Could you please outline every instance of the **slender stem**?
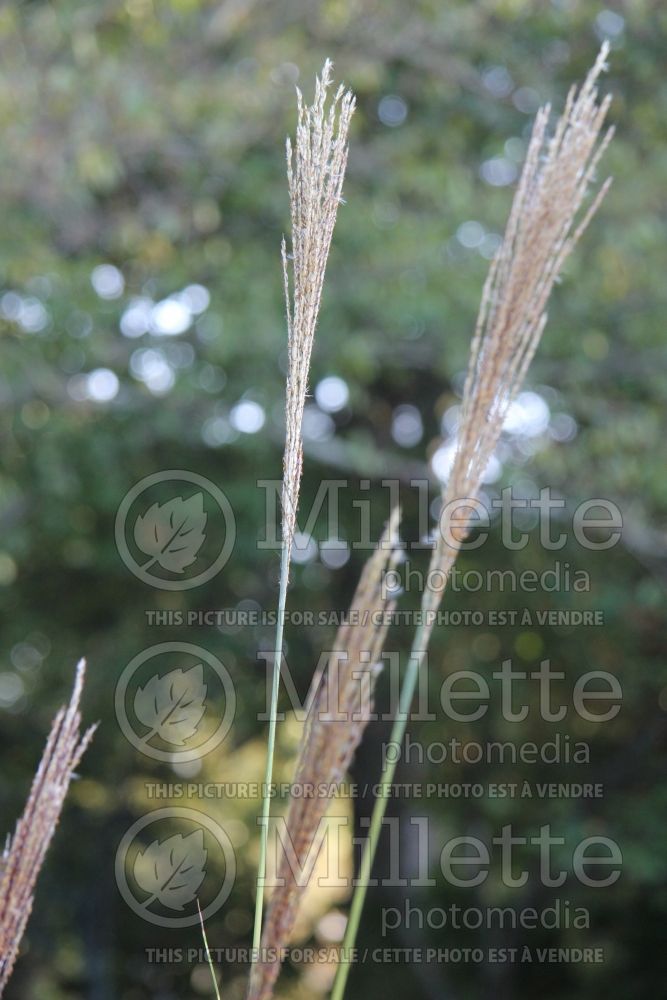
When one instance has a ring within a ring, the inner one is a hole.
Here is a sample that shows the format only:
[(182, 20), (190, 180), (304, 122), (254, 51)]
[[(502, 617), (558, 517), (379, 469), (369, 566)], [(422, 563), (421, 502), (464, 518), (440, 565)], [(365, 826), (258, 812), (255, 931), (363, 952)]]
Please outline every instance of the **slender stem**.
[(277, 719), (277, 713), (282, 655), (284, 623), (289, 573), (290, 555), (290, 542), (282, 541), (278, 610), (276, 625), (270, 708), (266, 767), (264, 780), (260, 836), (260, 850), (257, 881), (253, 936), (253, 961), (258, 961), (261, 942), (262, 920), (269, 823), (271, 802), (270, 787), (272, 783)]
[(205, 947), (206, 958), (210, 970), (215, 992), (216, 1000), (221, 1000), (215, 969), (211, 955), (201, 908), (198, 899), (197, 904), (201, 927), (202, 935)]
[[(378, 796), (375, 801), (368, 836), (364, 846), (359, 875), (354, 892), (342, 948), (342, 961), (339, 962), (330, 1000), (342, 1000), (351, 964), (346, 958), (354, 947), (377, 846), (396, 768), (398, 754), (394, 753), (384, 769)], [(390, 738), (391, 743), (401, 745), (405, 734), (408, 716), (420, 670), (425, 659), (432, 626), (423, 623), (416, 631), (406, 672), (401, 689), (398, 712), (394, 721)]]

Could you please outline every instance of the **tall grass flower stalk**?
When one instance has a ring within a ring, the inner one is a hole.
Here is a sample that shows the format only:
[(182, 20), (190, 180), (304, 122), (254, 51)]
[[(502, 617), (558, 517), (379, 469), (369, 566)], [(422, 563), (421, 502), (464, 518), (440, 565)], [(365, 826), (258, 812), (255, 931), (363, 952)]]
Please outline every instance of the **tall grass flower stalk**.
[[(494, 258), (484, 287), (469, 360), (454, 464), (443, 492), (442, 513), (421, 604), (421, 623), (416, 631), (399, 698), (399, 704), (390, 739), (397, 746), (402, 744), (417, 679), (426, 657), (434, 620), (450, 573), (472, 521), (471, 501), (476, 497), (486, 468), (499, 439), (508, 407), (522, 383), (545, 326), (547, 300), (563, 266), (607, 192), (610, 181), (606, 180), (582, 215), (581, 210), (599, 162), (613, 134), (613, 129), (602, 132), (611, 97), (598, 101), (597, 80), (604, 67), (609, 45), (604, 44), (594, 65), (580, 89), (572, 88), (552, 136), (548, 138), (549, 104), (539, 109), (501, 247)], [(386, 767), (375, 804), (343, 943), (343, 955), (352, 953), (396, 765), (395, 755)], [(331, 1000), (342, 1000), (350, 967), (348, 962), (339, 963)], [(445, 523), (456, 512), (456, 546), (447, 540)]]
[(283, 465), (281, 563), (270, 704), (267, 754), (262, 803), (259, 859), (253, 937), (254, 961), (260, 945), (261, 937), (271, 787), (275, 746), (277, 711), (283, 643), (283, 635), (291, 551), (295, 532), (302, 468), (302, 424), (313, 343), (319, 312), (327, 261), (343, 185), (348, 153), (348, 131), (355, 104), (353, 95), (340, 86), (327, 108), (332, 68), (328, 59), (316, 83), (314, 103), (305, 107), (301, 93), (297, 88), (297, 129), (294, 149), (288, 137), (286, 146), (287, 172), (291, 213), (291, 253), (283, 239), (281, 247), (288, 336), (288, 368), (286, 386), (286, 432)]

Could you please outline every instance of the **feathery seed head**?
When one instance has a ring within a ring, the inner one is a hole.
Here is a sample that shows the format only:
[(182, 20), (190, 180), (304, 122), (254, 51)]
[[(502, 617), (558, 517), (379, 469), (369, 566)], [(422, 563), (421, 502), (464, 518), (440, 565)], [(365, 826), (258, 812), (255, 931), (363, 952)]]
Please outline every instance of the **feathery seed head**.
[[(610, 103), (610, 95), (598, 103), (597, 80), (604, 67), (609, 48), (606, 41), (580, 90), (573, 86), (550, 139), (547, 135), (550, 105), (541, 108), (538, 112), (501, 247), (492, 262), (484, 288), (471, 350), (463, 398), (461, 423), (453, 467), (443, 494), (445, 512), (452, 501), (474, 497), (501, 433), (507, 409), (523, 381), (546, 324), (548, 298), (564, 264), (598, 208), (611, 183), (609, 178), (601, 187), (582, 217), (581, 209), (598, 164), (612, 136), (613, 128), (601, 133)], [(432, 564), (444, 573), (438, 578), (444, 581), (458, 553), (444, 544), (443, 532), (439, 530)], [(443, 587), (424, 596), (429, 603), (437, 607)]]
[(338, 88), (327, 110), (327, 97), (331, 82), (332, 63), (327, 60), (316, 83), (315, 97), (312, 106), (305, 106), (301, 92), (297, 89), (298, 115), (295, 147), (287, 138), (287, 172), (291, 211), (291, 252), (283, 238), (282, 257), (288, 333), (288, 368), (286, 394), (286, 436), (282, 498), (284, 544), (291, 545), (295, 528), (302, 459), (301, 427), (308, 382), (310, 362), (328, 256), (342, 190), (348, 154), (348, 132), (356, 101), (351, 92)]
[(73, 692), (68, 706), (62, 708), (55, 717), (39, 767), (36, 773), (23, 814), (17, 823), (13, 837), (5, 848), (0, 867), (0, 997), (11, 974), (22, 938), (32, 907), (36, 881), (59, 818), (72, 775), (93, 734), (95, 727), (90, 728), (81, 738), (79, 705), (85, 673), (85, 660), (78, 663)]

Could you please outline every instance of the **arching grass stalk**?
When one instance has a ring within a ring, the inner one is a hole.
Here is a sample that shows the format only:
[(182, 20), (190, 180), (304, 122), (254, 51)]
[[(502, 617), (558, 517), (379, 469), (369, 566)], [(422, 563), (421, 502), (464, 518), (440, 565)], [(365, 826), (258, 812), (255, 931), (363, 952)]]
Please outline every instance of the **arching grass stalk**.
[[(611, 98), (598, 102), (596, 82), (605, 65), (608, 47), (606, 42), (580, 90), (572, 87), (551, 139), (547, 135), (550, 106), (539, 109), (502, 244), (489, 269), (471, 348), (454, 463), (443, 497), (443, 506), (421, 605), (422, 623), (416, 632), (402, 687), (391, 739), (398, 747), (402, 744), (417, 679), (425, 661), (435, 616), (460, 547), (474, 521), (476, 499), (484, 473), (500, 437), (507, 409), (522, 383), (546, 323), (548, 297), (564, 263), (596, 211), (610, 184), (604, 183), (581, 218), (580, 211), (600, 159), (611, 138), (612, 130), (601, 133)], [(372, 815), (343, 944), (343, 959), (354, 947), (371, 871), (396, 766), (396, 753), (384, 773)], [(342, 1000), (351, 964), (339, 963), (331, 1000)]]
[(310, 362), (328, 256), (346, 169), (348, 149), (347, 136), (355, 102), (352, 94), (340, 86), (327, 109), (327, 99), (333, 65), (327, 59), (320, 78), (316, 79), (315, 98), (312, 106), (304, 107), (301, 92), (297, 89), (298, 115), (295, 147), (287, 140), (287, 169), (291, 214), (291, 254), (282, 240), (282, 258), (288, 334), (288, 368), (286, 386), (286, 437), (283, 463), (282, 500), (282, 544), (279, 592), (270, 703), (267, 755), (261, 817), (259, 862), (253, 936), (253, 961), (257, 961), (260, 948), (270, 806), (270, 787), (272, 783), (283, 636), (291, 550), (295, 531), (302, 467), (302, 420), (308, 385)]

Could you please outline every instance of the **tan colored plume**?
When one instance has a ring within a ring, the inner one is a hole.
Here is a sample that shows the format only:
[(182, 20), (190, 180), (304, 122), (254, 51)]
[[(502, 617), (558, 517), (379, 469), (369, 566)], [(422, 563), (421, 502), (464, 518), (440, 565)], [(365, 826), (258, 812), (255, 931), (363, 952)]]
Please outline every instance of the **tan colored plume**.
[(286, 391), (286, 435), (282, 497), (283, 513), (283, 540), (289, 549), (294, 534), (302, 465), (301, 431), (304, 406), (307, 393), (310, 362), (328, 256), (342, 190), (348, 155), (348, 132), (355, 105), (355, 97), (340, 85), (327, 111), (327, 94), (332, 81), (332, 64), (328, 59), (316, 84), (315, 98), (312, 106), (304, 106), (301, 92), (297, 89), (298, 115), (295, 148), (287, 138), (287, 171), (291, 211), (291, 253), (283, 240), (282, 253), (288, 336), (288, 367)]
[[(383, 592), (384, 575), (396, 558), (400, 512), (395, 508), (377, 549), (365, 565), (346, 620), (339, 628), (331, 655), (324, 671), (314, 676), (308, 700), (309, 710), (296, 768), (294, 784), (302, 790), (323, 784), (332, 789), (343, 780), (365, 729), (371, 712), (374, 683), (380, 669), (380, 661), (393, 603)], [(269, 903), (262, 938), (262, 956), (282, 947), (287, 943), (295, 922), (299, 905), (317, 854), (312, 848), (330, 804), (331, 797), (301, 794), (290, 798), (286, 824), (289, 852), (282, 853), (276, 886)], [(271, 994), (280, 969), (280, 961), (261, 961), (252, 968), (248, 1000), (266, 1000)]]
[[(572, 87), (551, 139), (547, 137), (551, 106), (543, 106), (537, 114), (520, 179), (501, 246), (490, 267), (483, 293), (467, 371), (455, 460), (443, 496), (443, 512), (451, 502), (475, 497), (488, 463), (499, 440), (508, 407), (521, 385), (545, 327), (547, 300), (563, 266), (604, 198), (611, 181), (605, 181), (582, 216), (581, 209), (601, 158), (613, 134), (613, 128), (601, 133), (611, 99), (609, 95), (598, 103), (597, 80), (604, 67), (609, 48), (606, 42), (581, 88)], [(423, 607), (433, 610), (439, 605), (447, 576), (457, 556), (457, 548), (446, 544), (443, 530), (439, 530), (433, 555), (429, 576), (441, 585), (425, 590)], [(460, 508), (457, 517), (465, 516)]]
[(3, 855), (0, 876), (0, 996), (2, 994), (13, 969), (19, 947), (32, 907), (36, 881), (57, 824), (72, 775), (94, 731), (93, 726), (81, 738), (79, 706), (86, 666), (82, 659), (77, 667), (75, 683), (69, 705), (61, 709), (56, 716), (23, 813), (16, 826), (14, 834)]

